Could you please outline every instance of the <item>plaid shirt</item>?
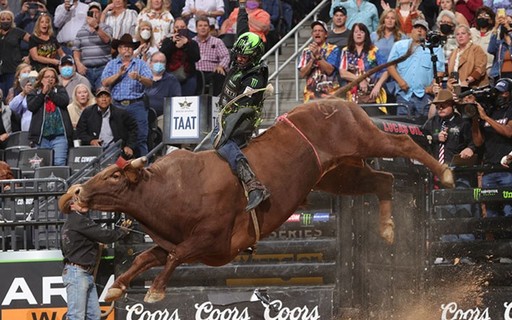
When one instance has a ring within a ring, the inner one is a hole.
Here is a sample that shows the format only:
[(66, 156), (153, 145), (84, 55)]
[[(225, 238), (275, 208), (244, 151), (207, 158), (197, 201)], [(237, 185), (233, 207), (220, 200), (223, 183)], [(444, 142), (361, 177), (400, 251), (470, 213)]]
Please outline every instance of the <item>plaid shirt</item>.
[[(128, 74), (134, 71), (138, 72), (141, 76), (152, 79), (152, 74), (147, 64), (142, 60), (137, 58), (133, 58), (130, 63), (126, 72), (116, 84), (112, 86), (111, 91), (112, 97), (114, 101), (138, 99), (142, 97), (145, 89), (144, 85), (140, 82), (130, 78)], [(107, 63), (101, 77), (102, 81), (118, 72), (122, 65), (122, 61), (118, 58), (116, 58)]]
[(226, 47), (222, 40), (215, 37), (209, 36), (203, 41), (199, 40), (196, 35), (193, 39), (198, 43), (200, 51), (200, 55), (201, 59), (196, 63), (196, 69), (206, 72), (210, 72), (214, 71), (217, 66), (220, 65), (227, 71), (229, 66), (230, 58), (229, 50)]

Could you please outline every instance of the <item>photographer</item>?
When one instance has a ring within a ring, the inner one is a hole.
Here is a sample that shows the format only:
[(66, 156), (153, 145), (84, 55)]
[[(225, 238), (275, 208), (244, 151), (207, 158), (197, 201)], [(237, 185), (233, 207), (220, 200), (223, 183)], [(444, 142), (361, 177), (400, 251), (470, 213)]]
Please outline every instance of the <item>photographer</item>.
[[(484, 145), (484, 156), (483, 161), (485, 165), (500, 166), (501, 159), (512, 149), (512, 100), (511, 96), (512, 86), (512, 79), (500, 79), (496, 84), (495, 89), (498, 93), (494, 108), (484, 108), (480, 103), (476, 103), (479, 117), (473, 117), (472, 129), (473, 141), (477, 147)], [(500, 171), (485, 173), (482, 180), (482, 188), (503, 187), (512, 187), (512, 171)], [(487, 217), (506, 216), (512, 216), (512, 205), (500, 203), (488, 204), (487, 205)]]
[(491, 68), (490, 75), (494, 80), (501, 78), (512, 78), (512, 56), (511, 58), (512, 50), (512, 17), (502, 15), (498, 15), (496, 18), (497, 26), (491, 37), (488, 48), (488, 52), (494, 56), (494, 60)]

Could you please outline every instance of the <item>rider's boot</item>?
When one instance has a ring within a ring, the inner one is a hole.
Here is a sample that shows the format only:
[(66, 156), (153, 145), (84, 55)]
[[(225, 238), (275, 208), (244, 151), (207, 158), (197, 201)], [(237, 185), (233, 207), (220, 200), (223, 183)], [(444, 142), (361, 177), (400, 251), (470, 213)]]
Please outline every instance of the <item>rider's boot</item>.
[(246, 187), (248, 195), (248, 204), (245, 210), (249, 211), (253, 209), (258, 206), (261, 202), (267, 199), (270, 195), (269, 191), (266, 188), (261, 182), (257, 180), (255, 175), (251, 169), (246, 159), (242, 159), (237, 162), (237, 174), (239, 178)]

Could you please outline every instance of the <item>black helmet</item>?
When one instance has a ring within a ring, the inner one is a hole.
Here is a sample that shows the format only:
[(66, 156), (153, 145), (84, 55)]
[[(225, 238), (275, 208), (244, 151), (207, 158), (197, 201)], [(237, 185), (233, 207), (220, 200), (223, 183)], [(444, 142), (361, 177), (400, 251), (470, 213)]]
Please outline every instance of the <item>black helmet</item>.
[(238, 66), (243, 68), (248, 66), (258, 64), (265, 52), (265, 47), (263, 42), (261, 38), (257, 34), (250, 32), (246, 32), (239, 36), (232, 49), (232, 53), (235, 59), (237, 55), (243, 55), (249, 58), (248, 62), (242, 66), (238, 65)]

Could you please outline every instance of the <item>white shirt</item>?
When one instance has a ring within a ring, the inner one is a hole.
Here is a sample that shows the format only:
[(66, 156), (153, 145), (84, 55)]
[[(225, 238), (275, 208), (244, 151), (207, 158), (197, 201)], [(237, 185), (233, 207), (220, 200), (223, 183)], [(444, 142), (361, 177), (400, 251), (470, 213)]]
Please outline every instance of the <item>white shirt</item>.
[[(200, 10), (208, 12), (211, 11), (215, 11), (219, 10), (224, 12), (224, 4), (223, 0), (186, 0), (185, 6), (183, 8), (182, 13), (190, 13), (192, 9)], [(188, 23), (188, 29), (195, 33), (196, 31), (196, 22), (195, 17), (196, 16), (192, 15)], [(216, 18), (208, 17), (210, 25), (215, 25), (215, 29), (219, 29), (219, 27)]]
[(113, 32), (111, 37), (114, 39), (120, 39), (124, 34), (128, 33), (135, 36), (135, 31), (137, 23), (137, 18), (138, 16), (136, 11), (131, 9), (125, 9), (121, 14), (116, 17), (112, 13), (112, 11), (106, 13), (106, 17), (104, 23), (112, 27)]
[(54, 20), (54, 26), (60, 29), (57, 35), (57, 41), (60, 43), (64, 43), (74, 41), (77, 33), (80, 28), (85, 24), (88, 10), (90, 9), (88, 5), (77, 0), (75, 0), (76, 5), (75, 3), (68, 12), (65, 8), (63, 3), (56, 8)]

